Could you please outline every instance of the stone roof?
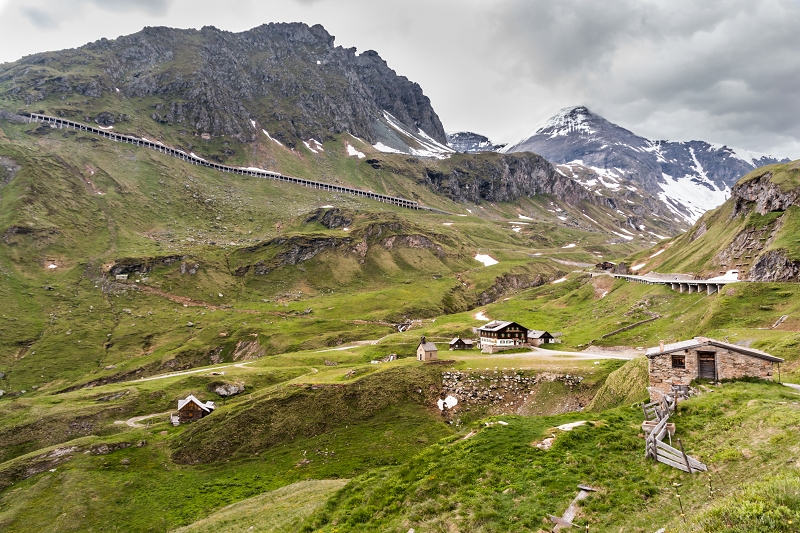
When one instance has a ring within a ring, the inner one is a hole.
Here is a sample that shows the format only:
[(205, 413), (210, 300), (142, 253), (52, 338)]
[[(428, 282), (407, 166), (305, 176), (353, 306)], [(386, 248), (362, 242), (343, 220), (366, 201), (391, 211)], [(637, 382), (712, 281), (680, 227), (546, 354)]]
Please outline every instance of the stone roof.
[(702, 337), (696, 337), (693, 339), (667, 344), (665, 344), (663, 350), (658, 346), (647, 349), (646, 355), (649, 359), (664, 353), (669, 353), (682, 350), (693, 349), (705, 346), (715, 346), (758, 358), (773, 362), (782, 362), (785, 360), (762, 351), (713, 339)]
[(547, 331), (541, 330), (529, 330), (527, 335), (529, 338), (533, 338), (537, 339), (542, 337), (545, 334), (552, 336)]
[(216, 406), (213, 401), (211, 401), (204, 403), (202, 402), (192, 395), (190, 395), (185, 399), (178, 399), (178, 410), (182, 409), (186, 405), (191, 402), (195, 403), (197, 405), (202, 409), (207, 412), (214, 410)]
[(426, 352), (438, 351), (438, 349), (434, 343), (432, 342), (427, 342), (423, 344), (419, 344), (424, 348), (422, 349)]

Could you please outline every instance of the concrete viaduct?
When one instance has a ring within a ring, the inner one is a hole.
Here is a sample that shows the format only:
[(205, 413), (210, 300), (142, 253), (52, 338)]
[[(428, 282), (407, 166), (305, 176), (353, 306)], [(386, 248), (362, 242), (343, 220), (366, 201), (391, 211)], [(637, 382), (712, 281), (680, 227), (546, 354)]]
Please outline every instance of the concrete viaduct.
[(671, 289), (682, 293), (687, 292), (690, 294), (700, 292), (705, 292), (710, 295), (720, 291), (726, 285), (732, 283), (739, 283), (739, 281), (729, 280), (709, 280), (693, 279), (674, 276), (663, 275), (663, 277), (657, 277), (615, 274), (611, 274), (613, 277), (625, 279), (630, 282), (634, 282), (648, 284), (658, 284), (670, 286)]
[(353, 188), (283, 175), (279, 173), (260, 169), (227, 166), (208, 161), (193, 154), (188, 154), (181, 150), (169, 147), (160, 143), (95, 127), (64, 119), (35, 113), (29, 113), (29, 122), (39, 122), (49, 124), (59, 128), (65, 127), (98, 135), (107, 139), (111, 140), (149, 148), (183, 160), (192, 164), (211, 168), (219, 171), (286, 182), (316, 189), (353, 195), (391, 204), (410, 209), (423, 209), (443, 213), (437, 210), (420, 206), (418, 202), (398, 197), (389, 196)]

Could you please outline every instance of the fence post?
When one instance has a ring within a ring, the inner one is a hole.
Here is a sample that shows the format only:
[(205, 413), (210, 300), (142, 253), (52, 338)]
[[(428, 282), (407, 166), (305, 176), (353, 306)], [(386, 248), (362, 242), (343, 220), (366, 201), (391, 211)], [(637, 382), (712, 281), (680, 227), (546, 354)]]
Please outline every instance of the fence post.
[(686, 454), (680, 438), (678, 438), (677, 441), (679, 445), (686, 465), (688, 470), (688, 473), (692, 474), (693, 472), (692, 468), (687, 455)]

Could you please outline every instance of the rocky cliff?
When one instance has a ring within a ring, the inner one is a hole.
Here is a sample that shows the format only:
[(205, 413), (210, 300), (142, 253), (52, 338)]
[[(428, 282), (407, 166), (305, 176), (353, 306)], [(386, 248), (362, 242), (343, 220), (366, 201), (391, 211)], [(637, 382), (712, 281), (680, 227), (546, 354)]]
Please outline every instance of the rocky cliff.
[(36, 54), (0, 67), (0, 93), (10, 98), (2, 105), (14, 111), (27, 105), (82, 120), (89, 119), (107, 127), (141, 112), (160, 124), (178, 126), (191, 133), (233, 137), (242, 141), (253, 141), (263, 129), (290, 146), (311, 138), (323, 139), (344, 130), (374, 143), (377, 139), (376, 126), (386, 110), (411, 131), (422, 130), (441, 143), (447, 142), (441, 123), (419, 85), (395, 73), (373, 50), (357, 54), (355, 49), (334, 46), (334, 38), (321, 25), (290, 24), (266, 24), (238, 34), (209, 27), (194, 31), (151, 26), (137, 33), (114, 40), (103, 39), (76, 49)]

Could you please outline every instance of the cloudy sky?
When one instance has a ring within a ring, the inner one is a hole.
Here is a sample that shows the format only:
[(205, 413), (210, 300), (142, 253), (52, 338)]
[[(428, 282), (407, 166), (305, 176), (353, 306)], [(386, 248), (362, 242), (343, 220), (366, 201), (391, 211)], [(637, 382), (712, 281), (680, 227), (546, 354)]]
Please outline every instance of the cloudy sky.
[(398, 0), (0, 0), (0, 62), (14, 61), (23, 55), (78, 46), (103, 37), (111, 38), (135, 32), (150, 24), (195, 29), (209, 24), (236, 33), (267, 22), (299, 21), (324, 26), (342, 46), (377, 50), (395, 71), (421, 84), (448, 131), (471, 130), (488, 136), (497, 142), (515, 141), (562, 107), (581, 104), (636, 133), (652, 139), (687, 140), (698, 139), (800, 159), (800, 0), (613, 0)]

